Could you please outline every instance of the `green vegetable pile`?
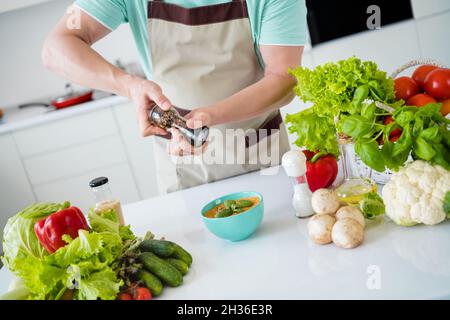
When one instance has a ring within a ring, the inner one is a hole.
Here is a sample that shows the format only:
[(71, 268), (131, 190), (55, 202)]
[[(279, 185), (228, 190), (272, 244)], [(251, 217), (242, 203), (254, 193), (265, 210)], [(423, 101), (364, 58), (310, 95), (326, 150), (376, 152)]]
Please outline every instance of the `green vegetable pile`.
[[(450, 122), (439, 111), (442, 104), (429, 104), (421, 108), (406, 106), (400, 108), (393, 113), (394, 122), (384, 126), (381, 116), (374, 111), (366, 114), (343, 117), (340, 122), (341, 131), (355, 139), (355, 151), (366, 165), (378, 171), (383, 171), (387, 168), (396, 171), (405, 163), (410, 155), (416, 160), (423, 160), (443, 167), (450, 171), (450, 133), (448, 129)], [(395, 142), (388, 141), (390, 133), (398, 128), (402, 129), (402, 136)], [(378, 140), (381, 136), (383, 140), (383, 148), (379, 147)]]
[(95, 213), (92, 209), (88, 216), (90, 227), (89, 231), (80, 229), (75, 240), (64, 234), (62, 238), (67, 244), (51, 254), (46, 251), (37, 238), (34, 228), (36, 222), (71, 206), (67, 201), (61, 204), (51, 203), (38, 204), (30, 206), (9, 219), (4, 230), (3, 248), (5, 265), (23, 283), (14, 291), (8, 293), (0, 299), (18, 299), (51, 300), (67, 299), (82, 300), (115, 300), (120, 292), (128, 289), (137, 283), (146, 287), (156, 296), (160, 294), (164, 284), (175, 287), (182, 284), (183, 276), (187, 273), (192, 262), (192, 256), (180, 246), (172, 242), (148, 238), (144, 241), (134, 235), (129, 226), (120, 225), (116, 214), (111, 210)]
[(73, 299), (88, 300), (94, 300), (98, 299), (111, 300), (115, 299), (123, 282), (117, 278), (116, 273), (111, 266), (118, 257), (124, 244), (134, 237), (128, 227), (122, 227), (117, 223), (102, 217), (90, 214), (91, 226), (91, 231), (80, 230), (79, 235), (75, 240), (64, 235), (64, 240), (69, 244), (52, 254), (48, 254), (39, 242), (34, 231), (35, 222), (63, 209), (67, 208), (71, 205), (67, 202), (62, 204), (39, 204), (31, 206), (9, 219), (5, 228), (3, 246), (5, 265), (18, 277), (22, 279), (29, 292), (29, 299), (50, 300), (59, 300), (68, 289), (73, 289)]
[(296, 94), (305, 102), (312, 102), (314, 106), (301, 112), (286, 117), (286, 122), (290, 124), (289, 131), (297, 134), (298, 138), (295, 144), (311, 151), (320, 151), (338, 156), (339, 152), (336, 133), (335, 119), (339, 119), (344, 115), (357, 115), (375, 113), (375, 104), (366, 105), (363, 101), (369, 99), (391, 105), (395, 102), (394, 81), (388, 77), (385, 72), (379, 70), (374, 62), (367, 61), (363, 62), (355, 57), (335, 63), (328, 63), (313, 70), (301, 67), (289, 72), (297, 78)]
[(151, 291), (153, 296), (159, 296), (162, 292), (164, 285), (175, 287), (182, 285), (183, 281), (183, 276), (187, 274), (193, 261), (192, 256), (183, 248), (177, 244), (171, 241), (154, 239), (154, 236), (150, 231), (142, 242), (139, 238), (128, 245), (114, 264), (115, 271), (117, 270), (119, 278), (123, 281), (126, 287), (130, 287), (134, 283), (142, 284)]
[[(296, 114), (287, 116), (286, 121), (289, 125), (289, 132), (298, 134), (296, 144), (311, 151), (319, 151), (339, 156), (339, 150), (336, 134), (342, 134), (353, 139), (356, 153), (366, 165), (382, 173), (386, 168), (397, 171), (411, 155), (414, 160), (424, 160), (450, 170), (450, 144), (449, 121), (439, 112), (441, 104), (429, 104), (421, 108), (406, 106), (403, 100), (395, 101), (394, 80), (378, 69), (376, 64), (369, 61), (363, 62), (359, 59), (353, 57), (336, 63), (328, 63), (313, 70), (301, 67), (290, 71), (299, 81), (294, 91), (305, 102), (313, 102), (312, 107)], [(379, 102), (392, 108), (394, 122), (385, 125), (384, 120), (390, 113), (379, 107)], [(401, 137), (396, 141), (390, 141), (390, 134), (395, 130), (401, 130)]]

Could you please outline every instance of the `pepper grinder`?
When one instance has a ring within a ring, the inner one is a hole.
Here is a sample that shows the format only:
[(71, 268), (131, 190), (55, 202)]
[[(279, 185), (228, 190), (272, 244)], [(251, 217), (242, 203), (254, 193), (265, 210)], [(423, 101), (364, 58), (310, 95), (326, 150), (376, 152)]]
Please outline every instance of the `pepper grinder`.
[(155, 105), (149, 114), (149, 117), (152, 122), (163, 129), (167, 130), (171, 128), (177, 128), (180, 132), (193, 147), (197, 148), (202, 146), (206, 141), (209, 135), (209, 128), (205, 126), (201, 128), (195, 129), (188, 128), (187, 124), (187, 120), (180, 115), (176, 109), (172, 108), (170, 110), (166, 111)]
[(296, 213), (296, 217), (301, 218), (306, 218), (311, 216), (315, 213), (312, 208), (311, 201), (312, 193), (309, 188), (306, 178), (306, 158), (302, 151), (297, 150), (293, 150), (284, 154), (282, 158), (282, 165), (286, 173), (292, 180), (294, 190), (293, 195), (292, 204)]

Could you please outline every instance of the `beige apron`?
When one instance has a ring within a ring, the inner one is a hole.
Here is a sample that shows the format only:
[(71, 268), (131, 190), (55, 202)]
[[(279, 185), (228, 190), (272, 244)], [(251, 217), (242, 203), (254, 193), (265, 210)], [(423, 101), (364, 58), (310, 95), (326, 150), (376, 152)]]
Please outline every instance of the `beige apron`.
[[(227, 98), (262, 79), (264, 73), (258, 61), (253, 42), (247, 8), (246, 0), (235, 0), (225, 3), (188, 9), (174, 4), (153, 0), (148, 3), (148, 19), (149, 41), (153, 71), (153, 81), (160, 85), (164, 93), (171, 101), (173, 105), (181, 107), (187, 112), (196, 108), (208, 106)], [(238, 175), (279, 164), (282, 154), (289, 149), (288, 137), (279, 112), (276, 110), (253, 119), (211, 128), (224, 135), (230, 135), (229, 129), (240, 129), (247, 130), (263, 128), (268, 130), (267, 136), (259, 135), (246, 140), (245, 155), (237, 151), (229, 141), (210, 140), (207, 150), (219, 147), (228, 161), (224, 163), (211, 164), (198, 157), (187, 158), (170, 156), (167, 151), (167, 140), (159, 137), (154, 139), (159, 192), (163, 194)], [(277, 160), (269, 164), (262, 161), (253, 162), (261, 147), (270, 151), (273, 144), (277, 145), (276, 154), (270, 155)], [(229, 162), (230, 155), (235, 161)], [(245, 157), (244, 163), (238, 161)], [(188, 165), (186, 160), (193, 160)]]

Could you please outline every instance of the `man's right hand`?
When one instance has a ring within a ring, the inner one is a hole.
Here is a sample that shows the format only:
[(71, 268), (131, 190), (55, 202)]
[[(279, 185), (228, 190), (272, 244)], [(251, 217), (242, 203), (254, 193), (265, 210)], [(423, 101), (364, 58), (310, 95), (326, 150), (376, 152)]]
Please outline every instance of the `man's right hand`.
[(129, 81), (127, 81), (127, 92), (128, 98), (134, 102), (137, 107), (137, 114), (140, 130), (143, 137), (146, 137), (154, 135), (165, 135), (169, 132), (151, 123), (149, 117), (149, 113), (156, 103), (160, 107), (164, 110), (169, 110), (172, 106), (172, 105), (168, 98), (164, 96), (160, 87), (154, 82), (140, 78), (133, 78)]

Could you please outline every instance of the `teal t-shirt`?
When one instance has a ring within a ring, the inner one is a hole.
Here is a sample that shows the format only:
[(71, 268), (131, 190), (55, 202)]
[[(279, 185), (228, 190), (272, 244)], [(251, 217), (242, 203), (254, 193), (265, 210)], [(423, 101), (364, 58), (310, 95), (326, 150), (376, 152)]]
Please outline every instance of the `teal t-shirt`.
[[(259, 55), (259, 45), (282, 45), (301, 46), (305, 44), (306, 38), (306, 10), (305, 0), (247, 0), (247, 3), (255, 48), (262, 66), (264, 64)], [(152, 79), (152, 66), (149, 58), (147, 19), (147, 6), (148, 0), (76, 0), (74, 4), (108, 28), (113, 30), (123, 23), (129, 23), (147, 78)], [(228, 2), (230, 0), (164, 0), (167, 2), (190, 8), (198, 6), (210, 5)]]

